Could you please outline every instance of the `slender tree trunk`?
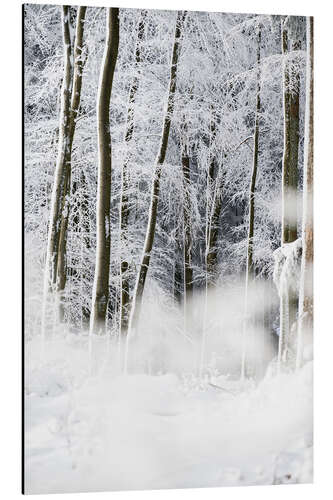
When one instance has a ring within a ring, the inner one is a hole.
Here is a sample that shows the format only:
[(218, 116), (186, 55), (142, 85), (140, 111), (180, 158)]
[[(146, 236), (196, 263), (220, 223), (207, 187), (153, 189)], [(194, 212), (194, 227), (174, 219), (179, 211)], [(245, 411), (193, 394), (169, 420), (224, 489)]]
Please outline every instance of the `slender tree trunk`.
[[(281, 244), (290, 243), (297, 239), (297, 195), (298, 173), (299, 133), (299, 87), (300, 79), (297, 73), (292, 90), (289, 87), (291, 83), (290, 64), (285, 60), (288, 53), (288, 32), (284, 20), (282, 20), (282, 44), (283, 66), (283, 96), (284, 118), (284, 145), (282, 179), (282, 229)], [(292, 338), (292, 327), (296, 324), (298, 303), (298, 296), (295, 292), (292, 284), (284, 283), (282, 294), (280, 298), (280, 326), (279, 349), (278, 363), (290, 361), (293, 355), (292, 351), (295, 351), (295, 342)], [(292, 50), (298, 50), (301, 43), (297, 40), (292, 43)]]
[[(289, 241), (289, 178), (290, 156), (290, 104), (289, 81), (289, 74), (288, 65), (286, 61), (286, 56), (288, 52), (288, 32), (285, 24), (287, 19), (282, 17), (281, 22), (282, 56), (283, 60), (282, 66), (283, 72), (282, 78), (283, 92), (284, 133), (284, 143), (282, 165), (282, 230), (281, 245)], [(279, 338), (278, 361), (278, 367), (280, 370), (281, 362), (285, 359), (287, 350), (287, 339), (289, 335), (289, 292), (287, 283), (283, 283), (283, 286), (280, 286), (280, 329)]]
[(190, 300), (192, 296), (193, 290), (193, 271), (191, 261), (191, 250), (192, 246), (191, 227), (190, 196), (189, 192), (190, 180), (190, 160), (188, 155), (184, 154), (182, 156), (183, 179), (184, 199), (183, 215), (184, 219), (184, 268), (185, 272), (184, 279), (184, 286), (186, 298), (186, 301)]
[[(294, 77), (293, 91), (290, 94), (289, 100), (290, 111), (289, 115), (290, 121), (289, 125), (290, 129), (289, 131), (290, 141), (290, 156), (289, 179), (288, 187), (290, 196), (289, 207), (290, 212), (289, 229), (289, 235), (288, 242), (294, 242), (297, 238), (297, 199), (298, 177), (299, 140), (299, 110), (300, 76), (298, 71)], [(300, 49), (300, 40), (292, 41), (292, 51), (296, 51)]]
[[(88, 195), (86, 190), (87, 184), (84, 173), (85, 172), (81, 171), (79, 179), (80, 179), (80, 186), (81, 192), (79, 206), (79, 221), (78, 221), (81, 244), (81, 270), (80, 274), (81, 286), (81, 295), (83, 298), (84, 283), (86, 276), (87, 265), (85, 255), (85, 250), (89, 250), (91, 245), (90, 242), (90, 231), (89, 208), (89, 200)], [(90, 309), (84, 302), (81, 307), (82, 324), (89, 325), (90, 317)]]
[[(289, 229), (289, 242), (294, 242), (297, 238), (297, 201), (298, 179), (299, 136), (299, 93), (300, 77), (298, 71), (295, 76), (294, 88), (290, 95), (290, 147), (290, 157), (289, 180), (289, 208), (290, 212)], [(296, 330), (298, 309), (299, 294), (291, 287), (288, 294), (288, 302), (289, 312), (288, 316), (289, 322), (289, 344), (290, 354), (295, 364), (297, 336)], [(300, 50), (300, 40), (292, 41), (292, 51)]]
[(51, 199), (51, 208), (48, 234), (46, 260), (44, 275), (44, 284), (42, 314), (42, 336), (45, 337), (46, 305), (47, 295), (50, 288), (54, 291), (57, 279), (58, 251), (61, 217), (61, 212), (67, 190), (67, 177), (66, 164), (69, 148), (70, 99), (71, 95), (72, 85), (71, 50), (70, 19), (70, 8), (67, 6), (62, 6), (62, 25), (64, 56), (64, 63), (61, 96), (60, 121), (59, 126), (58, 153)]
[(110, 123), (110, 103), (113, 79), (118, 54), (119, 38), (119, 8), (108, 8), (106, 14), (106, 40), (100, 75), (97, 109), (98, 153), (97, 212), (97, 236), (96, 259), (90, 323), (90, 331), (101, 334), (105, 333), (105, 325), (107, 308), (109, 297), (110, 248), (111, 237), (110, 212), (111, 184), (111, 146)]
[(174, 266), (173, 287), (173, 293), (175, 304), (180, 305), (181, 303), (182, 298), (181, 289), (182, 279), (181, 266), (178, 260), (178, 252), (174, 251)]
[[(292, 242), (297, 239), (297, 197), (298, 175), (299, 135), (299, 92), (300, 78), (298, 72), (292, 79), (290, 73), (290, 63), (286, 61), (288, 50), (288, 30), (282, 20), (282, 44), (283, 66), (283, 101), (284, 123), (284, 142), (282, 178), (283, 199), (282, 214), (282, 244)], [(300, 49), (300, 40), (295, 40), (291, 42), (291, 50), (295, 51)]]
[(259, 144), (259, 117), (261, 105), (260, 93), (261, 91), (261, 75), (260, 66), (261, 56), (260, 52), (261, 46), (261, 28), (258, 26), (257, 41), (257, 75), (256, 102), (254, 131), (253, 160), (249, 198), (249, 223), (247, 247), (246, 279), (245, 284), (245, 303), (244, 310), (242, 351), (241, 374), (241, 378), (244, 379), (246, 373), (247, 330), (249, 326), (248, 321), (248, 295), (250, 283), (253, 281), (255, 273), (253, 259), (253, 244), (254, 232), (255, 210), (255, 192), (258, 166)]
[(286, 60), (288, 52), (288, 32), (285, 23), (287, 18), (281, 18), (282, 59), (282, 69), (283, 73), (282, 77), (283, 95), (284, 132), (284, 143), (282, 165), (282, 239), (281, 237), (282, 244), (288, 242), (289, 242), (289, 224), (290, 220), (289, 197), (290, 199), (289, 186), (290, 163), (291, 153), (290, 122), (290, 91), (289, 64)]
[(174, 100), (176, 88), (177, 68), (179, 55), (181, 31), (181, 27), (185, 20), (186, 12), (178, 11), (176, 25), (175, 36), (173, 48), (170, 75), (170, 79), (167, 102), (166, 114), (165, 114), (160, 145), (153, 177), (148, 223), (141, 263), (136, 283), (131, 311), (130, 322), (130, 328), (134, 328), (137, 324), (139, 317), (144, 289), (154, 240), (157, 217), (157, 213), (160, 184), (160, 177), (166, 154), (171, 123), (174, 106)]
[(217, 257), (218, 243), (218, 238), (219, 222), (222, 206), (222, 197), (223, 175), (222, 169), (224, 165), (220, 165), (219, 169), (216, 176), (214, 193), (210, 218), (209, 222), (206, 258), (206, 264), (208, 280), (208, 285), (215, 285), (217, 277), (217, 267), (218, 261)]
[(192, 243), (191, 218), (191, 205), (190, 188), (191, 184), (190, 175), (190, 160), (187, 141), (187, 127), (186, 118), (184, 117), (181, 142), (182, 146), (182, 163), (183, 185), (183, 242), (184, 264), (184, 305), (185, 325), (188, 325), (189, 315), (188, 305), (191, 300), (193, 293), (193, 271), (191, 259)]
[(260, 75), (260, 55), (261, 35), (261, 31), (259, 28), (258, 35), (257, 64), (257, 78), (256, 103), (254, 133), (253, 160), (252, 173), (251, 178), (249, 200), (249, 227), (248, 234), (247, 257), (246, 279), (248, 283), (254, 276), (253, 251), (254, 226), (255, 216), (255, 192), (258, 166), (259, 144), (259, 117), (261, 104), (260, 95), (261, 90)]
[[(134, 113), (136, 96), (139, 84), (139, 65), (141, 61), (141, 44), (143, 39), (146, 15), (146, 11), (142, 11), (140, 17), (138, 28), (135, 55), (135, 74), (133, 78), (129, 93), (126, 127), (125, 136), (125, 144), (128, 146), (132, 140), (134, 128)], [(128, 166), (131, 156), (131, 152), (126, 152), (122, 170), (122, 189), (120, 207), (120, 233), (121, 249), (122, 255), (126, 248), (128, 224), (129, 210), (128, 190), (129, 186), (128, 171)], [(120, 334), (127, 334), (129, 317), (130, 298), (129, 291), (129, 282), (128, 273), (129, 265), (126, 258), (122, 257), (120, 266), (121, 280), (120, 309)]]
[[(206, 345), (207, 329), (208, 299), (208, 289), (215, 286), (217, 277), (217, 254), (218, 236), (219, 222), (222, 205), (222, 200), (221, 195), (223, 179), (222, 164), (216, 174), (214, 175), (215, 167), (215, 160), (212, 160), (208, 181), (213, 179), (215, 175), (215, 188), (212, 203), (210, 210), (207, 210), (206, 219), (206, 238), (205, 261), (206, 272), (205, 293), (203, 320), (199, 371), (199, 376), (202, 377), (204, 365)], [(209, 184), (207, 184), (207, 192), (210, 192)]]
[[(48, 232), (48, 241), (44, 285), (44, 300), (42, 316), (45, 316), (46, 298), (47, 291), (50, 287), (59, 294), (58, 298), (60, 319), (63, 319), (62, 295), (66, 281), (66, 268), (65, 270), (67, 232), (69, 212), (70, 179), (71, 173), (71, 155), (75, 129), (75, 121), (79, 107), (82, 81), (82, 74), (84, 63), (82, 56), (84, 20), (87, 7), (79, 7), (78, 11), (74, 52), (74, 68), (72, 68), (72, 46), (70, 22), (70, 7), (64, 6), (62, 12), (64, 55), (64, 70), (62, 87), (58, 150), (58, 155), (52, 194), (50, 222)], [(45, 317), (42, 321), (43, 328), (45, 328)]]
[(216, 137), (216, 125), (214, 120), (215, 116), (213, 109), (211, 107), (211, 120), (210, 127), (209, 152), (210, 158), (208, 171), (207, 174), (206, 197), (206, 201), (205, 244), (205, 260), (206, 280), (205, 286), (207, 295), (209, 286), (213, 284), (213, 279), (211, 272), (214, 265), (213, 263), (214, 257), (212, 254), (214, 251), (211, 245), (212, 244), (211, 237), (215, 238), (212, 232), (213, 213), (215, 210), (215, 197), (216, 191), (214, 188), (214, 194), (212, 195), (213, 186), (215, 181), (215, 189), (218, 174), (216, 162), (216, 157), (212, 150)]
[(301, 281), (299, 303), (299, 312), (298, 333), (296, 367), (300, 367), (303, 359), (303, 344), (305, 335), (312, 336), (313, 324), (313, 84), (313, 67), (314, 63), (313, 32), (313, 17), (307, 17), (307, 72), (306, 95), (305, 137), (304, 154), (304, 176), (303, 199), (303, 212), (302, 241), (303, 245), (301, 271)]
[(182, 248), (183, 239), (181, 236), (181, 229), (176, 225), (174, 232), (174, 236), (173, 253), (174, 257), (173, 272), (173, 296), (175, 304), (178, 306), (182, 303), (182, 295), (185, 295), (185, 281), (182, 277), (184, 270), (182, 264), (182, 256), (181, 258), (183, 247)]
[(71, 173), (71, 161), (72, 149), (76, 125), (76, 121), (80, 105), (82, 82), (82, 77), (85, 61), (83, 54), (83, 37), (86, 7), (79, 7), (77, 15), (76, 29), (74, 51), (74, 64), (73, 83), (70, 110), (69, 119), (68, 142), (68, 154), (66, 160), (66, 195), (63, 200), (63, 206), (61, 212), (61, 217), (58, 250), (57, 279), (57, 291), (62, 293), (65, 288), (66, 280), (66, 252), (68, 224), (70, 207)]
[(212, 284), (212, 277), (210, 274), (210, 268), (211, 256), (209, 256), (211, 250), (210, 243), (211, 226), (212, 218), (212, 213), (214, 209), (214, 204), (215, 194), (214, 192), (213, 202), (211, 202), (213, 184), (216, 173), (216, 160), (215, 155), (212, 151), (213, 146), (216, 136), (216, 127), (214, 119), (214, 114), (212, 106), (210, 110), (211, 113), (209, 147), (209, 167), (207, 172), (206, 185), (206, 198), (205, 231), (205, 247), (204, 251), (205, 267), (205, 290), (204, 305), (202, 319), (202, 330), (199, 363), (199, 377), (202, 378), (205, 359), (206, 349), (207, 325), (208, 303), (208, 289), (210, 284)]

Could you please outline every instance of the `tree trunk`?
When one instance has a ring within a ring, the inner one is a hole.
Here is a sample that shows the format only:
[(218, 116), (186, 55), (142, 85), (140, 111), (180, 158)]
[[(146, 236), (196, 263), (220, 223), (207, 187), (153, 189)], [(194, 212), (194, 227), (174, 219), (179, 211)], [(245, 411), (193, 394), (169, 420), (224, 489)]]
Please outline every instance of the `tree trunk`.
[(181, 253), (181, 247), (182, 249), (179, 227), (175, 231), (175, 235), (173, 252), (174, 256), (173, 277), (173, 295), (175, 304), (178, 306), (181, 304), (182, 298), (182, 289), (183, 291), (183, 295), (185, 295), (185, 280), (182, 279), (182, 271), (184, 271), (181, 264), (181, 258), (179, 258)]
[[(139, 77), (138, 73), (141, 60), (141, 43), (143, 38), (145, 25), (146, 11), (142, 11), (138, 27), (135, 55), (136, 72), (133, 78), (129, 93), (125, 138), (125, 144), (129, 145), (133, 137), (134, 125), (134, 117), (135, 101), (139, 83)], [(129, 186), (128, 171), (128, 166), (131, 156), (130, 152), (126, 152), (122, 170), (122, 189), (120, 207), (120, 233), (121, 249), (122, 255), (126, 248), (129, 211), (128, 190)], [(129, 265), (126, 259), (122, 257), (120, 266), (121, 280), (120, 309), (120, 334), (127, 334), (129, 317), (130, 298), (129, 293), (129, 282), (128, 273)]]
[[(83, 170), (81, 171), (79, 179), (81, 192), (79, 204), (79, 211), (78, 230), (81, 242), (80, 243), (81, 248), (80, 257), (80, 264), (81, 270), (80, 274), (81, 288), (81, 297), (83, 297), (84, 283), (86, 276), (87, 265), (85, 255), (85, 250), (89, 250), (91, 246), (90, 239), (90, 231), (89, 208), (89, 199), (86, 190), (87, 184)], [(86, 304), (81, 304), (81, 324), (83, 325), (89, 326), (90, 316), (90, 307)]]
[(312, 337), (313, 323), (313, 84), (313, 56), (314, 52), (313, 43), (313, 17), (307, 17), (307, 72), (306, 95), (305, 137), (304, 152), (304, 176), (303, 199), (302, 249), (301, 279), (299, 303), (299, 312), (298, 333), (296, 367), (300, 367), (303, 360), (303, 345), (305, 335)]
[[(71, 155), (75, 129), (75, 120), (79, 106), (84, 62), (81, 56), (83, 44), (83, 30), (86, 7), (78, 7), (77, 22), (74, 52), (75, 63), (73, 74), (72, 61), (72, 45), (70, 23), (70, 7), (64, 6), (62, 12), (63, 39), (64, 49), (64, 70), (61, 94), (61, 104), (57, 161), (51, 201), (51, 212), (48, 233), (48, 241), (44, 283), (44, 299), (42, 316), (45, 316), (46, 298), (47, 292), (50, 288), (58, 292), (61, 306), (59, 310), (61, 320), (63, 315), (62, 299), (61, 295), (65, 287), (66, 279), (65, 263), (66, 259), (66, 247), (69, 207), (71, 163)], [(45, 318), (42, 318), (42, 328), (45, 328)]]
[(213, 250), (211, 246), (212, 226), (212, 219), (215, 208), (215, 196), (216, 192), (214, 191), (213, 201), (211, 203), (212, 188), (216, 174), (216, 161), (215, 154), (212, 153), (212, 149), (216, 136), (216, 126), (214, 118), (214, 111), (210, 105), (211, 118), (210, 125), (209, 148), (209, 165), (207, 173), (206, 186), (206, 192), (205, 237), (204, 260), (205, 260), (205, 290), (204, 305), (202, 319), (202, 330), (200, 351), (199, 364), (199, 377), (202, 378), (205, 359), (207, 328), (208, 300), (208, 289), (212, 282), (212, 277), (210, 273), (212, 261), (214, 259), (211, 253)]
[(244, 310), (242, 351), (241, 374), (241, 379), (244, 379), (246, 372), (246, 356), (247, 346), (246, 344), (247, 330), (249, 326), (248, 319), (248, 297), (249, 285), (253, 280), (255, 273), (253, 259), (253, 244), (254, 232), (255, 210), (255, 193), (258, 164), (259, 146), (259, 117), (261, 105), (260, 95), (261, 89), (261, 73), (260, 66), (261, 56), (260, 52), (261, 46), (261, 28), (258, 26), (257, 41), (257, 75), (256, 98), (255, 120), (254, 127), (253, 163), (252, 169), (249, 198), (249, 223), (247, 247), (246, 279), (245, 284), (245, 305)]
[[(297, 239), (297, 195), (298, 173), (299, 131), (299, 85), (300, 81), (299, 74), (297, 74), (292, 89), (289, 88), (291, 83), (290, 64), (285, 60), (288, 53), (288, 31), (284, 20), (282, 20), (282, 44), (283, 66), (283, 96), (284, 118), (284, 145), (282, 179), (282, 229), (281, 244), (290, 243)], [(292, 351), (295, 351), (295, 343), (292, 338), (292, 327), (296, 323), (297, 317), (298, 297), (294, 290), (293, 284), (285, 283), (284, 290), (280, 299), (280, 329), (278, 362), (289, 362), (293, 356)], [(298, 50), (300, 47), (299, 39), (292, 43), (292, 50)]]
[[(292, 80), (290, 73), (290, 64), (286, 60), (288, 52), (288, 30), (282, 20), (282, 44), (283, 66), (283, 99), (284, 121), (284, 144), (283, 159), (282, 182), (282, 188), (283, 192), (282, 197), (282, 244), (292, 242), (297, 239), (297, 196), (298, 174), (299, 134), (299, 90), (300, 78), (298, 72)], [(295, 51), (300, 49), (300, 40), (295, 40), (291, 42), (291, 50)], [(290, 88), (291, 83), (293, 88)]]
[(284, 143), (282, 165), (282, 239), (281, 237), (282, 244), (288, 242), (289, 242), (289, 223), (290, 219), (289, 198), (289, 182), (290, 164), (291, 150), (290, 127), (290, 91), (289, 87), (290, 83), (289, 72), (289, 63), (285, 60), (288, 53), (288, 33), (286, 25), (286, 18), (282, 18), (281, 21), (282, 60), (282, 69), (283, 73), (282, 77), (283, 95), (284, 132)]
[(176, 88), (177, 67), (179, 55), (179, 45), (181, 34), (181, 25), (185, 22), (186, 12), (178, 11), (172, 56), (166, 114), (165, 114), (160, 145), (153, 177), (148, 223), (141, 263), (136, 283), (131, 311), (130, 322), (130, 328), (134, 328), (137, 324), (139, 317), (144, 289), (154, 240), (157, 217), (157, 212), (159, 195), (161, 170), (165, 159), (167, 148), (172, 116), (174, 107), (174, 100)]
[[(82, 83), (82, 77), (85, 61), (83, 58), (83, 36), (86, 7), (79, 7), (77, 17), (74, 51), (74, 62), (73, 83), (70, 110), (69, 118), (68, 141), (68, 150), (66, 160), (66, 166), (65, 195), (63, 199), (62, 208), (60, 215), (60, 228), (58, 248), (57, 277), (56, 276), (57, 286), (57, 290), (61, 295), (65, 288), (66, 282), (66, 255), (67, 235), (70, 205), (71, 177), (71, 158), (77, 117), (80, 103)], [(63, 311), (61, 307), (60, 313), (63, 317)]]
[(255, 215), (255, 193), (258, 164), (259, 144), (259, 118), (261, 102), (260, 97), (261, 86), (260, 79), (260, 55), (261, 35), (261, 31), (259, 27), (258, 34), (257, 65), (257, 78), (256, 103), (254, 133), (253, 159), (253, 163), (250, 188), (249, 201), (249, 227), (248, 234), (247, 257), (247, 261), (246, 278), (247, 282), (254, 277), (253, 250), (254, 225)]
[[(293, 91), (290, 94), (289, 101), (290, 111), (289, 115), (290, 121), (289, 125), (290, 129), (289, 131), (290, 141), (290, 155), (289, 178), (288, 186), (290, 199), (289, 204), (290, 215), (289, 226), (289, 233), (288, 242), (294, 242), (297, 238), (297, 199), (298, 177), (299, 138), (299, 108), (300, 76), (298, 72), (297, 72), (294, 78), (295, 79)], [(292, 51), (296, 51), (300, 49), (300, 40), (292, 41)]]
[(57, 280), (58, 250), (61, 222), (61, 214), (67, 191), (67, 162), (69, 147), (70, 100), (72, 87), (71, 48), (70, 21), (70, 8), (67, 6), (62, 6), (62, 25), (64, 56), (64, 63), (61, 93), (61, 101), (59, 131), (58, 148), (58, 152), (51, 198), (51, 209), (48, 233), (46, 260), (44, 275), (44, 284), (42, 314), (42, 336), (45, 336), (46, 305), (47, 295), (50, 288), (53, 292), (56, 287)]
[[(207, 174), (206, 197), (205, 245), (205, 265), (206, 275), (205, 290), (207, 296), (208, 287), (213, 284), (211, 272), (214, 265), (214, 251), (211, 245), (212, 244), (211, 237), (215, 238), (212, 232), (213, 213), (215, 210), (215, 205), (216, 185), (218, 173), (216, 162), (216, 154), (212, 153), (212, 147), (214, 144), (216, 136), (215, 114), (211, 106), (210, 138), (209, 139), (209, 154), (210, 158), (209, 162), (209, 166)], [(212, 195), (212, 191), (215, 180), (215, 184), (214, 195)], [(213, 201), (210, 201), (211, 197)]]
[(101, 334), (105, 333), (105, 326), (106, 314), (109, 297), (110, 248), (111, 235), (110, 216), (111, 176), (111, 146), (110, 123), (110, 101), (114, 74), (118, 54), (119, 38), (119, 8), (108, 8), (106, 16), (106, 40), (100, 75), (97, 109), (98, 151), (97, 213), (97, 232), (96, 259), (90, 325), (90, 331)]
[(181, 143), (182, 155), (183, 191), (183, 242), (184, 264), (184, 304), (185, 324), (187, 325), (189, 319), (188, 314), (188, 303), (191, 299), (193, 294), (193, 272), (191, 258), (192, 242), (191, 219), (191, 207), (190, 188), (191, 184), (190, 175), (190, 160), (187, 141), (187, 128), (186, 117), (183, 122)]
[(217, 257), (218, 243), (218, 238), (219, 222), (222, 206), (222, 197), (223, 175), (222, 169), (224, 165), (220, 165), (216, 176), (214, 194), (210, 218), (209, 222), (206, 257), (206, 265), (208, 281), (209, 286), (215, 285), (217, 277), (217, 267), (218, 261)]

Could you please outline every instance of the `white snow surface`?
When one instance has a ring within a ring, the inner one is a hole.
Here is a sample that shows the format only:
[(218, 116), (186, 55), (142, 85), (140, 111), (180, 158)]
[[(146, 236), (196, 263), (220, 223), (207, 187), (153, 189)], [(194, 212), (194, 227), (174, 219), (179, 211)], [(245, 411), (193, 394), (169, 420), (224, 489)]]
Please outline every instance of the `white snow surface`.
[(302, 239), (298, 237), (293, 243), (286, 243), (275, 250), (273, 254), (274, 258), (274, 265), (273, 280), (277, 288), (280, 298), (283, 294), (286, 284), (296, 292), (298, 293), (300, 282), (301, 261), (302, 253)]
[(312, 363), (308, 363), (297, 373), (272, 376), (268, 370), (266, 377), (257, 385), (251, 383), (241, 386), (240, 382), (221, 375), (200, 384), (194, 376), (183, 377), (169, 373), (158, 375), (139, 374), (117, 375), (112, 368), (112, 363), (101, 364), (98, 375), (89, 376), (87, 345), (73, 336), (49, 342), (42, 361), (39, 341), (35, 340), (27, 343), (25, 402), (25, 481), (27, 493), (50, 493), (172, 488), (229, 486), (312, 482)]

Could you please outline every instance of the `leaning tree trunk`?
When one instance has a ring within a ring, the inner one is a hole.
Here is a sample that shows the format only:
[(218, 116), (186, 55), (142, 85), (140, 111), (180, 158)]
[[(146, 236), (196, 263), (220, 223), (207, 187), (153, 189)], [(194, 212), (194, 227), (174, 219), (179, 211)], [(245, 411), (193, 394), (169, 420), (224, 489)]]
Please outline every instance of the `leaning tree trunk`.
[(58, 145), (58, 154), (51, 198), (51, 209), (48, 233), (46, 260), (44, 275), (44, 284), (42, 314), (42, 336), (45, 336), (46, 307), (47, 295), (50, 288), (53, 292), (56, 287), (57, 280), (58, 248), (60, 235), (61, 219), (61, 213), (67, 190), (67, 160), (69, 148), (70, 99), (71, 98), (72, 82), (71, 47), (70, 10), (69, 6), (62, 6), (62, 25), (64, 56), (64, 62), (62, 86)]
[(247, 330), (249, 326), (248, 317), (248, 297), (249, 287), (253, 280), (255, 274), (253, 258), (253, 244), (254, 232), (255, 210), (255, 192), (258, 166), (259, 144), (259, 119), (261, 104), (260, 94), (261, 90), (261, 75), (260, 66), (261, 56), (260, 52), (261, 46), (261, 28), (258, 26), (257, 43), (257, 73), (256, 96), (255, 121), (254, 130), (253, 161), (249, 197), (249, 224), (247, 244), (247, 259), (246, 266), (245, 289), (245, 301), (244, 308), (243, 331), (242, 350), (241, 371), (241, 379), (244, 379), (246, 372), (247, 337)]
[[(131, 156), (131, 152), (126, 152), (122, 170), (122, 187), (120, 207), (120, 238), (122, 255), (120, 268), (121, 278), (120, 309), (120, 334), (127, 335), (129, 315), (129, 303), (130, 299), (129, 290), (129, 279), (128, 275), (129, 265), (123, 254), (126, 250), (128, 225), (129, 209), (128, 190), (129, 186), (128, 171), (128, 166)], [(139, 65), (141, 61), (141, 44), (143, 39), (146, 15), (147, 11), (142, 11), (140, 17), (138, 28), (135, 56), (136, 72), (133, 78), (129, 93), (125, 138), (125, 143), (128, 147), (132, 141), (134, 128), (134, 113), (136, 96), (139, 84)]]
[(109, 294), (110, 250), (111, 237), (110, 212), (111, 182), (111, 146), (110, 123), (110, 103), (113, 79), (118, 54), (119, 38), (119, 8), (109, 8), (106, 17), (106, 39), (104, 53), (101, 68), (98, 96), (97, 110), (98, 152), (97, 212), (97, 232), (96, 259), (90, 323), (90, 331), (101, 334), (105, 333), (105, 325)]
[[(288, 32), (284, 19), (282, 22), (282, 45), (283, 67), (283, 98), (284, 120), (284, 145), (282, 175), (282, 227), (281, 244), (291, 243), (297, 239), (297, 194), (298, 172), (299, 132), (299, 74), (297, 73), (295, 78), (291, 78), (290, 63), (286, 61), (288, 50)], [(290, 362), (295, 350), (295, 343), (292, 338), (292, 327), (296, 324), (298, 301), (298, 297), (293, 284), (285, 283), (282, 289), (280, 287), (280, 326), (279, 347), (278, 364)], [(298, 50), (300, 46), (299, 40), (293, 42), (292, 47), (293, 50)]]
[(305, 336), (312, 336), (313, 322), (313, 84), (313, 59), (314, 55), (313, 40), (313, 17), (307, 18), (307, 72), (306, 95), (305, 137), (304, 154), (304, 172), (303, 205), (302, 244), (303, 248), (302, 254), (301, 275), (301, 281), (299, 303), (299, 316), (296, 366), (300, 367), (303, 360), (303, 345)]
[(177, 18), (170, 73), (170, 80), (168, 93), (167, 106), (162, 131), (162, 135), (153, 178), (148, 222), (143, 252), (139, 271), (136, 283), (130, 317), (130, 329), (136, 328), (139, 317), (143, 295), (154, 239), (156, 225), (161, 173), (166, 154), (171, 123), (174, 106), (174, 101), (176, 88), (177, 68), (179, 55), (181, 31), (181, 27), (184, 22), (186, 15), (186, 11), (182, 12), (178, 10)]

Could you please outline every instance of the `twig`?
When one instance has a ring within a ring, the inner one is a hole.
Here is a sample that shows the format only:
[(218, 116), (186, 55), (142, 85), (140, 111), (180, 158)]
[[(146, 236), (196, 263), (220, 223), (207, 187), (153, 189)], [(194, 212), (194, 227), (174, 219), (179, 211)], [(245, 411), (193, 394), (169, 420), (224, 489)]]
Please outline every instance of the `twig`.
[(209, 382), (208, 385), (212, 386), (212, 387), (228, 393), (234, 396), (236, 396), (236, 393), (228, 390), (218, 385), (212, 384), (214, 383)]

